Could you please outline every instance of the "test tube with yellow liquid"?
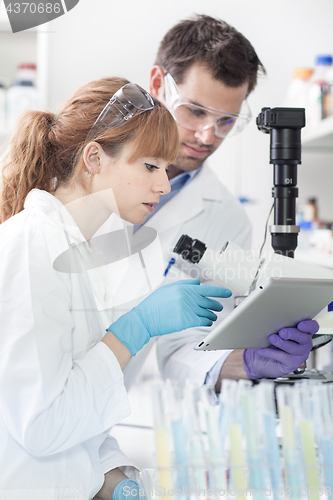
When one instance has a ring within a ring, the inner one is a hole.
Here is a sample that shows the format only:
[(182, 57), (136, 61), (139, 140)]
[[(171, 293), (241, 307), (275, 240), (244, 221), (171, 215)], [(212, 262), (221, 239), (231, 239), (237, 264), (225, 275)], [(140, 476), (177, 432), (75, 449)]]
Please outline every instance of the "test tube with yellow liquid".
[(165, 410), (165, 399), (164, 386), (161, 384), (154, 384), (153, 389), (154, 425), (154, 427), (156, 462), (158, 473), (158, 483), (156, 492), (160, 498), (168, 498), (168, 500), (172, 500), (173, 496), (172, 465), (171, 456), (171, 449), (172, 437), (170, 434), (169, 422), (167, 420)]
[(299, 407), (298, 418), (299, 423), (305, 474), (307, 495), (309, 500), (319, 500), (320, 486), (320, 480), (317, 459), (316, 445), (314, 431), (314, 425), (315, 420), (314, 409), (314, 405), (315, 401), (314, 394), (319, 388), (317, 383), (313, 384), (304, 381), (301, 383), (296, 383), (294, 387), (295, 399)]

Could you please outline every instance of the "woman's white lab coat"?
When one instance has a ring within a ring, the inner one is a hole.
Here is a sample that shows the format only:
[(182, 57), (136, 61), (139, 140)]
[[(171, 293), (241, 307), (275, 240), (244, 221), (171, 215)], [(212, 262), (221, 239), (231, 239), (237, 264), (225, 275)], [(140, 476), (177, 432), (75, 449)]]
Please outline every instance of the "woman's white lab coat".
[[(113, 353), (101, 340), (112, 320), (108, 311), (96, 306), (96, 294), (100, 293), (98, 300), (103, 300), (103, 285), (90, 261), (95, 258), (75, 223), (60, 201), (45, 191), (33, 190), (27, 197), (24, 210), (0, 226), (0, 313), (1, 335), (0, 364), (0, 500), (19, 499), (47, 500), (72, 499), (89, 500), (103, 485), (104, 473), (114, 467), (129, 464), (107, 432), (111, 427), (129, 414), (130, 410), (121, 369)], [(56, 258), (66, 250), (71, 258), (64, 263)]]

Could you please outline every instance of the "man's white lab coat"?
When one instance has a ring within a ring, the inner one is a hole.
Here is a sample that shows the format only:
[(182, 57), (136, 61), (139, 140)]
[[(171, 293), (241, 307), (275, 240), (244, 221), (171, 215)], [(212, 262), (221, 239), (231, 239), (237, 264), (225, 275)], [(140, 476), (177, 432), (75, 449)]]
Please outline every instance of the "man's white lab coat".
[[(245, 249), (250, 250), (252, 229), (250, 222), (241, 203), (235, 198), (219, 180), (215, 173), (205, 164), (201, 171), (196, 175), (192, 181), (150, 218), (146, 225), (136, 231), (131, 239), (134, 246), (142, 237), (145, 226), (149, 226), (157, 230), (164, 257), (164, 268), (165, 270), (171, 257), (176, 258), (176, 264), (172, 266), (162, 284), (181, 279), (200, 278), (203, 284), (224, 286), (206, 277), (205, 273), (200, 273), (198, 265), (188, 263), (172, 251), (180, 236), (186, 234), (203, 242), (210, 248), (219, 252), (227, 241), (233, 242)], [(127, 388), (131, 386), (149, 352), (153, 342), (157, 340), (157, 353), (160, 369), (164, 378), (172, 378), (184, 382), (186, 378), (190, 378), (194, 383), (203, 384), (207, 373), (222, 356), (224, 360), (231, 351), (210, 351), (204, 352), (196, 351), (192, 348), (211, 330), (207, 328), (192, 328), (181, 332), (152, 339), (128, 364), (124, 372), (125, 384)], [(222, 299), (224, 310), (218, 314), (218, 319), (211, 328), (215, 327), (234, 307), (233, 296), (229, 299)], [(118, 315), (123, 314), (127, 308), (123, 307)], [(133, 301), (128, 306), (128, 310), (135, 305)]]
[[(96, 291), (100, 284), (90, 261), (94, 256), (68, 212), (57, 199), (45, 191), (33, 190), (27, 197), (24, 211), (0, 225), (0, 313), (1, 335), (0, 366), (0, 500), (14, 500), (32, 499), (49, 500), (72, 499), (87, 500), (93, 497), (103, 484), (105, 472), (117, 466), (131, 465), (108, 434), (109, 429), (129, 414), (130, 410), (121, 369), (113, 353), (101, 340), (112, 320), (109, 313), (96, 305)], [(67, 248), (75, 265), (71, 272), (66, 269), (55, 270), (53, 266), (57, 259)]]

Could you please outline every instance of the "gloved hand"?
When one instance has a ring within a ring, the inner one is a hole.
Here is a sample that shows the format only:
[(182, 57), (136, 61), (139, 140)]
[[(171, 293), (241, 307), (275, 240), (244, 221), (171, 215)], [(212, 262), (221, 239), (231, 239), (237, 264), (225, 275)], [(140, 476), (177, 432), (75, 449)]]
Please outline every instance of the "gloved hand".
[(182, 280), (160, 287), (130, 311), (122, 316), (108, 328), (129, 350), (133, 356), (149, 341), (150, 337), (162, 335), (180, 331), (191, 327), (206, 326), (211, 326), (218, 316), (210, 310), (221, 311), (224, 307), (217, 301), (206, 297), (215, 297), (226, 298), (231, 296), (230, 290), (214, 286), (200, 285), (200, 280)]
[(266, 348), (256, 349), (245, 349), (243, 355), (244, 367), (248, 377), (252, 380), (263, 378), (274, 378), (285, 375), (294, 371), (307, 359), (312, 348), (312, 335), (316, 333), (319, 329), (318, 323), (314, 320), (305, 320), (298, 323), (297, 328), (283, 328), (276, 334), (271, 334), (268, 338), (272, 345)]
[(119, 483), (115, 488), (112, 496), (112, 500), (129, 500), (127, 499), (136, 500), (142, 500), (146, 497), (142, 493), (139, 497), (139, 491), (140, 491), (138, 483), (132, 479), (126, 478)]

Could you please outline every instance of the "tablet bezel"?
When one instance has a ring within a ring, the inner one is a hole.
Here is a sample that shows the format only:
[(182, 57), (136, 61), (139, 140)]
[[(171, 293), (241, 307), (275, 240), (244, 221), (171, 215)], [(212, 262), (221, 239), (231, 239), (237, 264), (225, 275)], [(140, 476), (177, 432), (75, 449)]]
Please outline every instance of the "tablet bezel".
[(333, 279), (283, 278), (270, 278), (243, 300), (239, 306), (235, 309), (193, 349), (198, 350), (220, 350), (231, 349), (262, 348), (271, 345), (267, 337), (285, 327), (296, 326), (300, 320), (312, 319), (333, 300)]

